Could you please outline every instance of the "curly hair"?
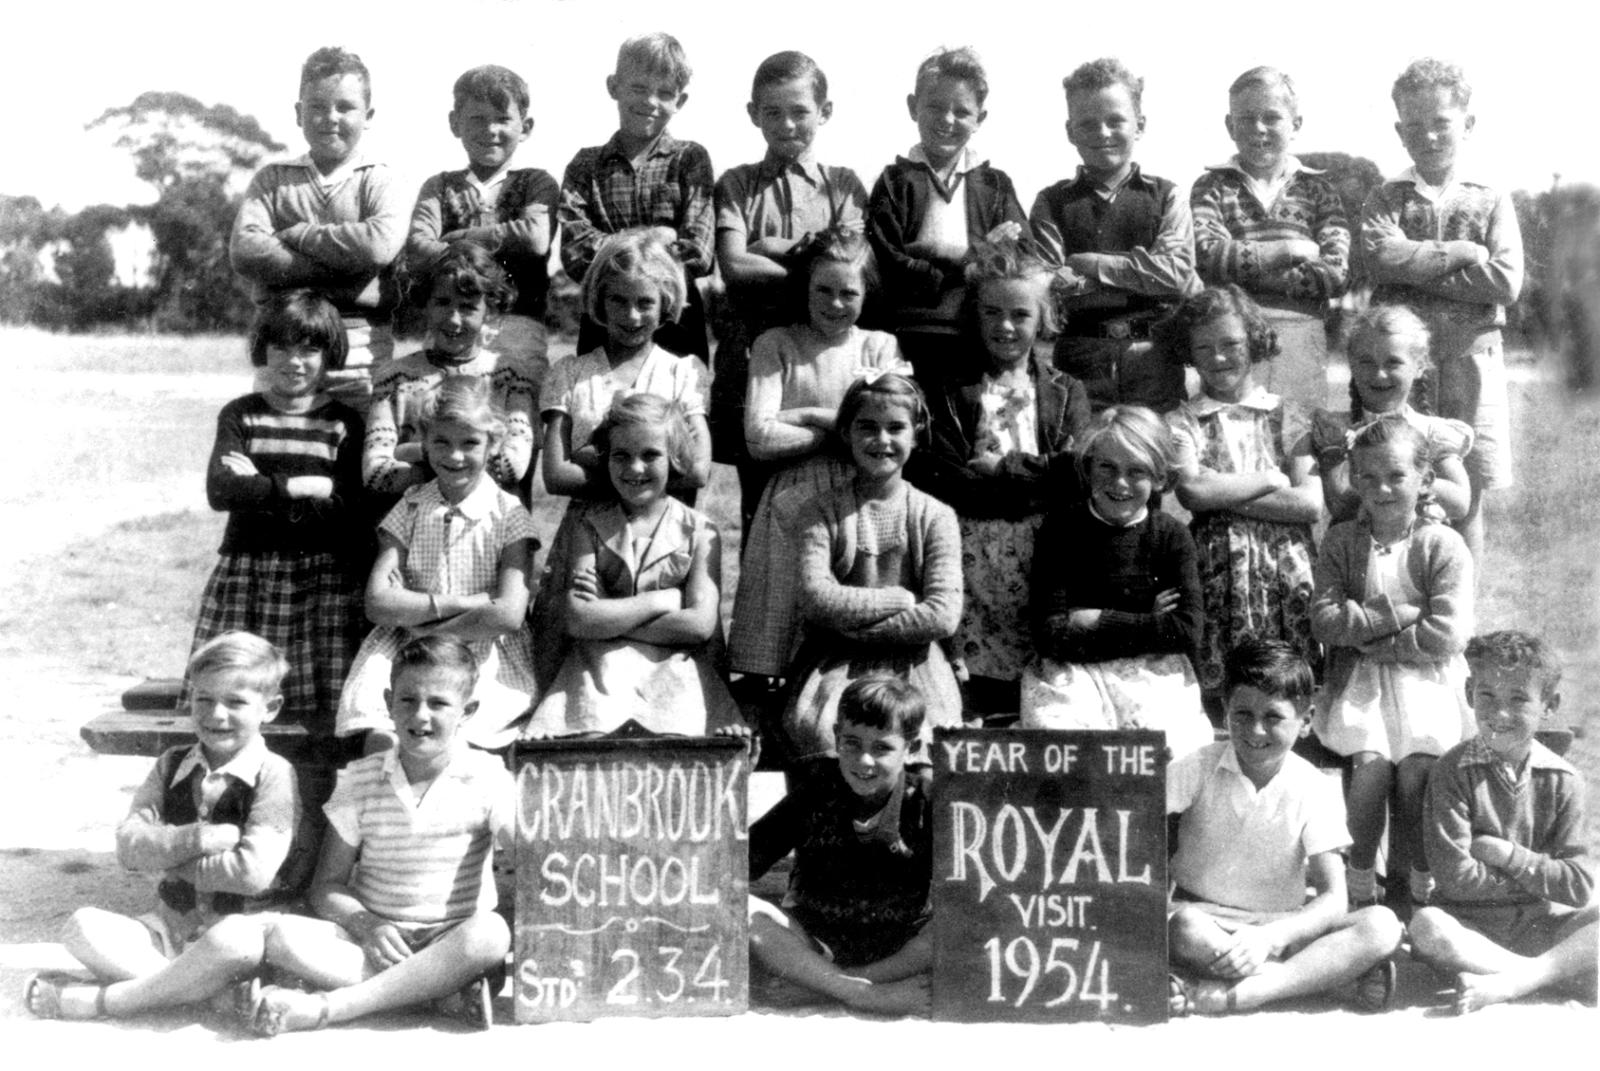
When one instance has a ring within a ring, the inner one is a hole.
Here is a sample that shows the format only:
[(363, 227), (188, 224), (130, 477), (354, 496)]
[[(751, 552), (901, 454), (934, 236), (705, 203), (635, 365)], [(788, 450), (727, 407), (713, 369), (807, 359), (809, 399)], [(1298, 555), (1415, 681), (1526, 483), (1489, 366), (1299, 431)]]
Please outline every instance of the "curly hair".
[(348, 75), (356, 75), (362, 84), (364, 96), (369, 104), (371, 97), (370, 72), (358, 54), (336, 46), (327, 46), (315, 50), (303, 63), (300, 76), (299, 91), (302, 96), (307, 86), (327, 78)]
[(1191, 349), (1193, 331), (1230, 315), (1239, 318), (1246, 330), (1248, 354), (1253, 365), (1274, 358), (1279, 352), (1277, 333), (1267, 321), (1256, 302), (1239, 286), (1230, 283), (1219, 287), (1209, 287), (1182, 302), (1175, 311), (1155, 326), (1153, 335), (1169, 356), (1186, 364), (1194, 364)]
[(474, 240), (460, 239), (455, 241), (435, 261), (413, 274), (408, 285), (408, 295), (415, 305), (425, 306), (440, 283), (449, 282), (456, 294), (471, 297), (482, 296), (490, 310), (503, 314), (513, 306), (517, 295), (516, 288), (503, 267), (495, 259), (487, 247)]
[(1470, 672), (1475, 674), (1479, 668), (1492, 666), (1505, 670), (1523, 668), (1536, 672), (1540, 679), (1542, 700), (1547, 704), (1556, 698), (1563, 670), (1561, 658), (1554, 648), (1537, 635), (1521, 630), (1510, 629), (1492, 632), (1472, 637), (1466, 645), (1465, 656)]
[(1017, 281), (1026, 283), (1034, 292), (1038, 303), (1039, 333), (1053, 337), (1059, 330), (1059, 319), (1051, 291), (1054, 272), (1029, 238), (1024, 238), (994, 241), (980, 240), (971, 247), (964, 272), (967, 285), (966, 308), (969, 323), (976, 323), (978, 301), (983, 285), (990, 282)]
[(1126, 88), (1131, 99), (1136, 117), (1142, 116), (1142, 94), (1144, 87), (1144, 79), (1134, 74), (1121, 60), (1110, 57), (1103, 57), (1083, 63), (1062, 80), (1064, 92), (1069, 96), (1074, 93), (1095, 92), (1119, 85)]
[(866, 303), (870, 303), (875, 296), (881, 281), (876, 259), (871, 246), (860, 229), (846, 225), (833, 225), (813, 235), (801, 253), (797, 270), (790, 273), (791, 304), (797, 315), (796, 322), (806, 322), (809, 317), (809, 295), (812, 276), (817, 267), (824, 264), (840, 264), (859, 272)]
[(986, 101), (989, 90), (986, 72), (978, 53), (970, 47), (965, 46), (951, 49), (941, 48), (921, 62), (917, 70), (914, 87), (914, 95), (920, 95), (926, 84), (931, 81), (946, 79), (962, 82), (970, 86), (980, 106)]
[(1463, 70), (1459, 65), (1431, 57), (1426, 57), (1414, 61), (1406, 67), (1393, 84), (1391, 97), (1397, 107), (1404, 96), (1439, 89), (1446, 91), (1452, 104), (1463, 109), (1470, 107), (1472, 89)]

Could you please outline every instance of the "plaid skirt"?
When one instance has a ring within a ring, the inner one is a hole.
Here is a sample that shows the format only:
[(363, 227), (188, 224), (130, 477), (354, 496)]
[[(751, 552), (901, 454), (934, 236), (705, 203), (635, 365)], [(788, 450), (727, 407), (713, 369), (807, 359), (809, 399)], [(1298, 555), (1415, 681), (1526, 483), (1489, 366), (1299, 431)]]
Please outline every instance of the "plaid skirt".
[[(290, 667), (282, 689), (284, 703), (277, 721), (302, 724), (317, 732), (331, 732), (342, 685), (368, 625), (362, 613), (360, 585), (332, 553), (222, 553), (202, 594), (192, 651), (224, 631), (250, 631), (281, 649)], [(186, 670), (180, 704), (187, 706), (190, 682)]]

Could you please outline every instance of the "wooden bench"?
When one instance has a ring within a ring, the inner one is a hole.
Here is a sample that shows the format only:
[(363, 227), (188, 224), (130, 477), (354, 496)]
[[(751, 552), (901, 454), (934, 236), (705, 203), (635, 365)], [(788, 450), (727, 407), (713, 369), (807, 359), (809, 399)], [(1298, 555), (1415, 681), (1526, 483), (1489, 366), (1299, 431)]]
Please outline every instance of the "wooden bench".
[[(170, 747), (193, 744), (196, 740), (188, 712), (176, 709), (181, 681), (175, 679), (151, 679), (129, 689), (121, 697), (122, 709), (105, 712), (80, 727), (80, 737), (98, 754), (156, 757)], [(321, 743), (303, 725), (269, 722), (262, 726), (262, 734), (269, 748), (298, 766), (323, 761), (316, 744)]]

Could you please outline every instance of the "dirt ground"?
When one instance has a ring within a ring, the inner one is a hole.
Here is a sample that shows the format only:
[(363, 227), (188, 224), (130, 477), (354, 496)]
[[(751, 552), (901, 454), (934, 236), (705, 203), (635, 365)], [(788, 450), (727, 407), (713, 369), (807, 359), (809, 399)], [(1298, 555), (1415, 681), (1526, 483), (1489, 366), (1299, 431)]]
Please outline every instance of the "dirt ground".
[[(1282, 1059), (1309, 1066), (1358, 1066), (1369, 1061), (1460, 1059), (1468, 1066), (1594, 1051), (1596, 1011), (1555, 1001), (1499, 1007), (1462, 1020), (1449, 1017), (1437, 978), (1419, 964), (1402, 963), (1401, 1010), (1377, 1017), (1360, 1017), (1321, 1000), (1238, 1020), (1190, 1020), (1143, 1028), (1083, 1024), (1068, 1032), (1049, 1027), (969, 1026), (912, 1020), (880, 1021), (811, 1012), (754, 1012), (728, 1020), (612, 1020), (596, 1025), (501, 1026), (478, 1035), (422, 1014), (388, 1016), (357, 1025), (263, 1042), (247, 1040), (208, 1014), (181, 1010), (128, 1023), (35, 1022), (20, 1005), (21, 984), (30, 971), (75, 965), (53, 938), (66, 912), (83, 903), (136, 913), (153, 902), (151, 884), (120, 872), (111, 853), (112, 831), (149, 764), (145, 759), (93, 755), (77, 736), (87, 717), (111, 707), (135, 677), (84, 672), (66, 650), (43, 655), (22, 631), (0, 636), (0, 676), (7, 702), (0, 710), (0, 725), (8, 740), (6, 777), (0, 779), (0, 1044), (7, 1066), (30, 1066), (35, 1059), (73, 1067), (106, 1060), (127, 1067), (224, 1061), (242, 1068), (304, 1060), (311, 1066), (355, 1066), (357, 1062), (507, 1057), (620, 1066), (638, 1061), (664, 1067), (747, 1059), (764, 1068), (808, 1066), (830, 1059), (900, 1059), (936, 1067), (980, 1067), (1002, 1058), (1133, 1061), (1133, 1068), (1164, 1058), (1181, 1059), (1186, 1066)], [(100, 533), (119, 521), (182, 508), (205, 509), (200, 480), (188, 475), (113, 488), (90, 504), (44, 480), (0, 492), (0, 568), (8, 572), (50, 569), (50, 549)], [(62, 434), (59, 415), (71, 406), (72, 382), (38, 372), (22, 379), (23, 402), (12, 428), (21, 442)], [(211, 410), (245, 388), (240, 376), (127, 377), (132, 393), (179, 390)], [(511, 1020), (510, 998), (503, 993), (496, 1008), (502, 1024)]]

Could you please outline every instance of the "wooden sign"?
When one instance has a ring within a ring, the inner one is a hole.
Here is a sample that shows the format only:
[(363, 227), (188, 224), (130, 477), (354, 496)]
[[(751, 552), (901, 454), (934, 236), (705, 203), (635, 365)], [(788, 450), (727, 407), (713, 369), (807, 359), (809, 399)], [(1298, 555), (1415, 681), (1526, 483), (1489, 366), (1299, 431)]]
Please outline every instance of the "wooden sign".
[(604, 1016), (729, 1015), (747, 1010), (748, 750), (738, 739), (647, 737), (552, 740), (519, 748), (515, 924), (515, 1018), (518, 1023), (591, 1019)]
[(959, 730), (934, 732), (934, 855), (932, 891), (935, 954), (932, 993), (934, 1018), (954, 1021), (1165, 1021), (1167, 1014), (1166, 912), (1167, 878), (1164, 733), (1150, 732)]

